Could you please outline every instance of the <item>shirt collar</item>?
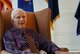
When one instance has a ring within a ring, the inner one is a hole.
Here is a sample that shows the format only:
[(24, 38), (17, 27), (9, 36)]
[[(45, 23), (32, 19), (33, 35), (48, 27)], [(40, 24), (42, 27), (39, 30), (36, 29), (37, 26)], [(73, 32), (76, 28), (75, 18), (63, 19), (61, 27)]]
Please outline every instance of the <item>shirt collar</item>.
[(30, 29), (27, 29), (21, 30), (15, 27), (14, 27), (11, 29), (14, 33), (15, 32), (18, 34), (20, 34), (25, 32), (30, 33), (28, 32), (32, 33), (34, 31)]

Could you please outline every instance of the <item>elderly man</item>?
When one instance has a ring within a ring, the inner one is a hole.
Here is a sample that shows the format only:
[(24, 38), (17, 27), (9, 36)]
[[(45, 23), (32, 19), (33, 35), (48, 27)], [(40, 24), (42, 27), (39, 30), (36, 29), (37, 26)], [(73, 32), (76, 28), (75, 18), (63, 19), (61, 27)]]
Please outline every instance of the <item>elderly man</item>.
[(24, 10), (20, 9), (16, 9), (12, 11), (11, 16), (11, 20), (14, 26), (14, 27), (9, 30), (6, 32), (5, 33), (3, 38), (4, 46), (6, 51), (11, 53), (14, 54), (40, 54), (42, 51), (47, 53), (48, 54), (55, 54), (55, 52), (58, 53), (56, 52), (60, 52), (59, 46), (58, 48), (53, 42), (49, 41), (42, 36), (42, 35), (37, 33), (37, 32), (30, 29), (26, 29), (27, 17), (27, 16)]

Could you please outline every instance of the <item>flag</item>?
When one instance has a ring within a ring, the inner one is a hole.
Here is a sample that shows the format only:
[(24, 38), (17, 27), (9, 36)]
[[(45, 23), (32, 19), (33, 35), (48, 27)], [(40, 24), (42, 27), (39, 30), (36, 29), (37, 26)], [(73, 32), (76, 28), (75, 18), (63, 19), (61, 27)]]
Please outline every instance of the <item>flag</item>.
[[(1, 4), (2, 2), (7, 8), (8, 9), (12, 9), (12, 5), (10, 1), (11, 0), (1, 0)], [(2, 5), (2, 7), (3, 7), (3, 6)]]
[(0, 12), (3, 8), (4, 4), (0, 1)]
[(75, 16), (78, 21), (77, 28), (77, 35), (80, 35), (80, 1), (78, 7), (79, 8), (77, 8)]
[(33, 6), (33, 0), (18, 0), (18, 8), (22, 8), (23, 10), (33, 12), (34, 11)]
[(50, 24), (52, 28), (53, 29), (54, 29), (53, 26), (53, 22), (55, 22), (57, 18), (61, 17), (59, 15), (59, 9), (58, 4), (58, 0), (48, 0), (48, 6), (51, 10), (51, 20)]

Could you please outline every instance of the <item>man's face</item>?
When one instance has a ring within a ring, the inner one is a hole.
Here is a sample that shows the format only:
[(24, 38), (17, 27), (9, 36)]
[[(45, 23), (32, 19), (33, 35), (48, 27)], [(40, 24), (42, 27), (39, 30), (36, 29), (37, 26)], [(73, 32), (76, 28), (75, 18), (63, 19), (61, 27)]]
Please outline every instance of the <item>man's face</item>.
[(13, 23), (16, 28), (23, 29), (26, 27), (26, 23), (27, 19), (25, 18), (27, 18), (25, 13), (21, 11), (16, 11), (13, 17)]

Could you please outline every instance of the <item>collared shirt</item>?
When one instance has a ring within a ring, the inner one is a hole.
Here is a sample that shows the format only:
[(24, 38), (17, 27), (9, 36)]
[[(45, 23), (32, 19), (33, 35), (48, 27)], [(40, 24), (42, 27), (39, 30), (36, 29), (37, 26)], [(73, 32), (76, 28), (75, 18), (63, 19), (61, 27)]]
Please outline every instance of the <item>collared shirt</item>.
[(14, 54), (26, 54), (30, 53), (29, 54), (33, 52), (30, 52), (26, 51), (26, 49), (29, 49), (28, 44), (26, 40), (25, 36), (22, 35), (23, 32), (29, 33), (33, 36), (32, 37), (34, 40), (36, 46), (39, 50), (43, 50), (47, 52), (47, 54), (55, 54), (56, 49), (57, 50), (60, 50), (59, 47), (55, 46), (57, 45), (53, 43), (54, 42), (49, 41), (46, 39), (40, 34), (35, 31), (34, 31), (30, 29), (26, 29), (23, 31), (20, 30), (16, 28), (12, 28), (12, 29), (6, 32), (3, 38), (3, 39), (5, 50)]

